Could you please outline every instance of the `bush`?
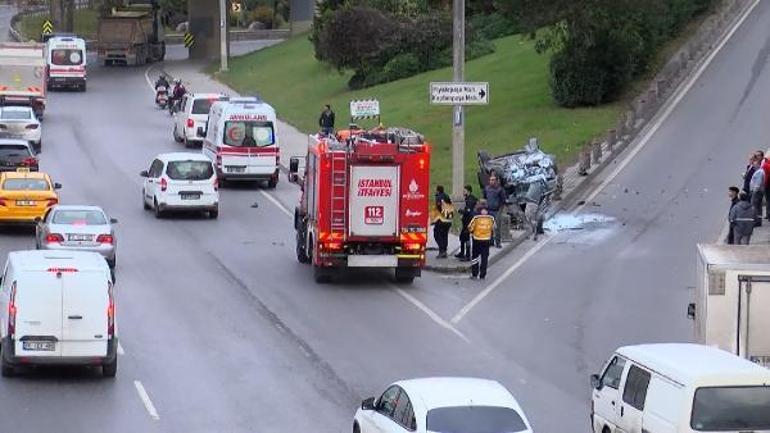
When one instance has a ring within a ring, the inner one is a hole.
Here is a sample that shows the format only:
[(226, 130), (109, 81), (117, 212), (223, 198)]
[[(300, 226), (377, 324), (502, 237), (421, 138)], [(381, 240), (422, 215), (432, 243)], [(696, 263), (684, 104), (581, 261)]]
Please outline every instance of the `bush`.
[(387, 81), (393, 81), (404, 78), (409, 77), (421, 72), (422, 68), (420, 63), (416, 55), (412, 53), (403, 53), (389, 60), (385, 65), (382, 71), (383, 73), (383, 78)]

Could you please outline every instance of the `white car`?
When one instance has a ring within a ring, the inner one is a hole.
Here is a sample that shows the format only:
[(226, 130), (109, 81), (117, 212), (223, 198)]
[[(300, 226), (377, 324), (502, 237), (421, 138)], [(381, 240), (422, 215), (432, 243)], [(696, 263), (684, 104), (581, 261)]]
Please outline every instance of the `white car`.
[(40, 153), (42, 145), (42, 130), (41, 123), (31, 107), (23, 106), (5, 106), (0, 108), (0, 135), (11, 138), (23, 139), (31, 144), (36, 152)]
[(208, 120), (210, 109), (214, 102), (221, 101), (226, 101), (230, 98), (221, 94), (186, 94), (182, 100), (179, 111), (174, 114), (174, 123), (173, 136), (176, 142), (184, 143), (186, 147), (201, 146), (203, 139), (198, 136), (198, 128), (205, 128)]
[(168, 211), (208, 212), (209, 218), (218, 218), (219, 205), (218, 179), (212, 163), (207, 157), (200, 153), (179, 152), (158, 155), (148, 170), (141, 171), (140, 175), (145, 178), (142, 191), (143, 205), (146, 210), (154, 209), (155, 217), (160, 218)]
[(441, 377), (406, 380), (397, 382), (388, 387), (379, 398), (369, 398), (363, 401), (355, 415), (353, 433), (494, 433), (532, 432), (530, 425), (520, 406), (508, 390), (496, 381), (473, 378), (460, 378)]

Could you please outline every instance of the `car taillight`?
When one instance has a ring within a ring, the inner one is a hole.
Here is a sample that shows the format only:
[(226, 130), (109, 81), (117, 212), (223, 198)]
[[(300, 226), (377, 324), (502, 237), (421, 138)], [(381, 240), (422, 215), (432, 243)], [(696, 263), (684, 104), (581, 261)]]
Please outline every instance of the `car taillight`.
[(30, 124), (26, 126), (26, 129), (30, 130), (34, 130), (38, 129), (39, 125), (35, 124)]
[(49, 243), (57, 243), (64, 242), (64, 238), (63, 235), (55, 233), (51, 233), (46, 236), (46, 242)]
[(52, 199), (48, 199), (47, 202), (46, 206), (49, 207), (59, 204), (57, 203), (59, 202), (58, 198), (50, 198)]
[(193, 128), (195, 125), (195, 123), (193, 119), (192, 118), (188, 118), (186, 124), (188, 128)]
[(11, 289), (10, 298), (8, 306), (8, 327), (7, 332), (10, 337), (13, 338), (15, 337), (15, 324), (17, 313), (17, 307), (15, 303), (16, 289), (16, 283), (14, 283)]
[(217, 177), (215, 177), (213, 182), (213, 186), (215, 191), (218, 191), (219, 186), (219, 182)]
[(107, 310), (108, 320), (108, 334), (109, 338), (114, 338), (115, 322), (115, 305), (113, 291), (113, 287), (111, 283), (109, 283), (108, 290), (108, 295), (109, 297)]
[(107, 234), (103, 234), (98, 236), (97, 235), (96, 242), (104, 244), (113, 244), (114, 239), (112, 235)]
[(165, 178), (161, 177), (160, 182), (161, 191), (164, 192), (167, 190), (168, 184), (167, 180)]
[(6, 206), (7, 204), (6, 202), (7, 198), (1, 197), (0, 198), (0, 206)]
[(29, 158), (25, 158), (22, 162), (22, 165), (29, 166), (33, 166), (38, 164), (38, 159), (34, 157), (27, 157)]

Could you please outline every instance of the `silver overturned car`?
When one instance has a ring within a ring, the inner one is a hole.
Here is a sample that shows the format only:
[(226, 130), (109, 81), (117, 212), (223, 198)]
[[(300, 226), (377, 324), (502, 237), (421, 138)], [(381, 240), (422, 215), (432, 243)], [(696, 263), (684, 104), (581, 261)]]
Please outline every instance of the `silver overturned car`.
[(117, 241), (114, 226), (118, 220), (109, 217), (100, 207), (91, 206), (58, 205), (50, 209), (43, 219), (39, 220), (36, 227), (36, 249), (92, 251), (99, 253), (104, 257), (111, 268), (115, 268), (116, 260)]

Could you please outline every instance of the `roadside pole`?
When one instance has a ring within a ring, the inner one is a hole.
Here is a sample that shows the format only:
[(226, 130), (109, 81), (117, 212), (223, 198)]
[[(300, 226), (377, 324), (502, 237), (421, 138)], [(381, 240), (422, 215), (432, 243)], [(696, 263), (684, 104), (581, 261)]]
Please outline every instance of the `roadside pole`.
[[(453, 107), (453, 135), (452, 158), (452, 198), (459, 198), (463, 196), (462, 193), (464, 186), (464, 168), (465, 146), (464, 113), (463, 106), (458, 104)], [(465, 47), (465, 0), (454, 0), (453, 13), (454, 11), (454, 21), (453, 30), (454, 34), (453, 45), (453, 82), (460, 83), (464, 81)]]
[(219, 9), (220, 7), (220, 49), (221, 53), (220, 57), (221, 59), (220, 72), (228, 72), (228, 25), (227, 21), (228, 17), (227, 8), (227, 0), (220, 0)]

